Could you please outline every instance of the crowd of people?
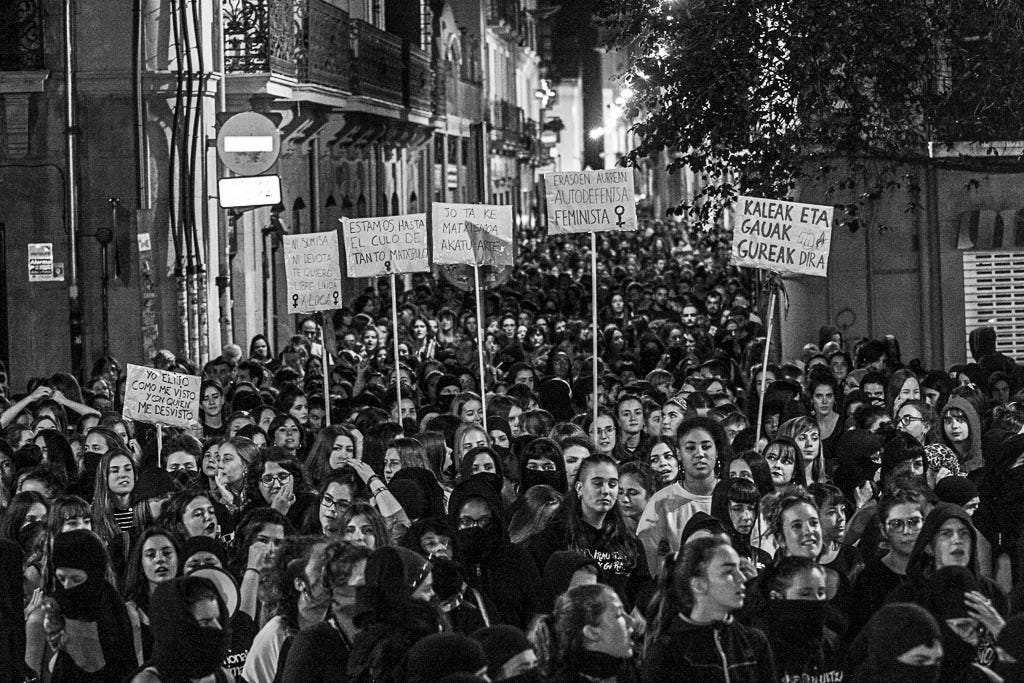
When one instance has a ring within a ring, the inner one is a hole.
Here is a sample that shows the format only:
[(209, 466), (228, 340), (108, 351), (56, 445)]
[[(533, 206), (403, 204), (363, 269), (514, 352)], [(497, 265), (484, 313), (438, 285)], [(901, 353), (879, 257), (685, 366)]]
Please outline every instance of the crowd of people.
[[(473, 294), (423, 274), (398, 296), (398, 329), (392, 329), (388, 290), (373, 286), (330, 318), (304, 318), (276, 351), (267, 336), (256, 335), (245, 349), (231, 343), (201, 368), (167, 350), (150, 359), (157, 369), (201, 375), (200, 423), (191, 429), (163, 428), (122, 418), (125, 369), (114, 357), (101, 357), (83, 383), (63, 371), (12, 388), (0, 375), (0, 681), (243, 681), (254, 683), (325, 681), (777, 681), (789, 683), (1024, 680), (1024, 541), (1024, 368), (1000, 353), (991, 327), (971, 332), (972, 362), (946, 369), (902, 359), (897, 338), (851, 339), (828, 326), (796, 356), (762, 366), (765, 341), (758, 278), (728, 265), (728, 239), (714, 233), (686, 237), (677, 225), (649, 222), (636, 233), (599, 235), (598, 330), (591, 329), (589, 254), (573, 239), (522, 239), (513, 273), (485, 298), (484, 339), (478, 341)], [(590, 351), (594, 332), (600, 345), (596, 396)]]

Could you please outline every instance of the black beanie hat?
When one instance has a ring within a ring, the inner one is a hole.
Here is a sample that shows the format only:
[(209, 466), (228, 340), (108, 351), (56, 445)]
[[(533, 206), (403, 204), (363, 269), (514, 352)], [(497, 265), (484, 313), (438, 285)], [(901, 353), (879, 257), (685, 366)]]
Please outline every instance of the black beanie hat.
[(411, 520), (416, 520), (429, 515), (426, 496), (418, 484), (411, 479), (393, 479), (388, 483), (388, 488)]
[(534, 647), (530, 641), (520, 629), (509, 625), (498, 625), (480, 629), (471, 634), (471, 638), (480, 643), (487, 657), (489, 673), (493, 674), (515, 656)]
[(865, 661), (869, 668), (877, 673), (883, 673), (896, 662), (898, 657), (907, 651), (920, 645), (932, 646), (936, 641), (941, 641), (940, 628), (934, 617), (926, 610), (919, 605), (908, 603), (892, 603), (883, 606), (875, 613), (862, 632), (863, 637), (867, 638), (866, 656)]
[(181, 489), (173, 476), (161, 468), (149, 467), (140, 472), (134, 489), (131, 494), (131, 501), (132, 505), (152, 499), (175, 493)]
[(182, 567), (191, 556), (199, 552), (207, 552), (213, 554), (220, 560), (222, 568), (227, 568), (228, 564), (227, 557), (227, 550), (224, 544), (220, 540), (205, 536), (193, 536), (184, 541), (182, 545), (181, 560)]
[(926, 585), (925, 607), (938, 619), (962, 618), (971, 616), (964, 602), (964, 594), (971, 591), (979, 591), (979, 582), (973, 573), (967, 568), (958, 566), (946, 566), (936, 571)]
[(934, 487), (934, 492), (940, 501), (952, 503), (962, 507), (971, 500), (979, 496), (979, 491), (977, 485), (971, 480), (965, 477), (953, 476), (947, 476), (940, 480)]
[(71, 568), (85, 571), (90, 580), (104, 579), (109, 559), (106, 550), (100, 538), (93, 532), (81, 529), (59, 533), (54, 540), (51, 556), (51, 565), (54, 569), (61, 568)]
[(432, 634), (422, 639), (412, 646), (408, 653), (407, 672), (409, 683), (418, 682), (437, 681), (448, 675), (459, 673), (475, 673), (487, 667), (487, 659), (481, 644), (464, 635), (452, 632)]

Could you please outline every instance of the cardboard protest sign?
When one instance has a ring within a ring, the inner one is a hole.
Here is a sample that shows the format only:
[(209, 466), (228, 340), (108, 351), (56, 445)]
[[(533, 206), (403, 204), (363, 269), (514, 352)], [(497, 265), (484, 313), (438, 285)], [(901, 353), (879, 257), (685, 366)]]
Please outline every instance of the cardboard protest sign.
[(610, 169), (606, 170), (545, 173), (543, 177), (546, 203), (549, 235), (588, 232), (619, 231), (634, 231), (638, 227), (632, 169)]
[(341, 304), (341, 271), (337, 232), (326, 232), (283, 236), (284, 254), (288, 296), (288, 313), (309, 313), (339, 308)]
[(345, 249), (346, 274), (349, 278), (368, 277), (390, 274), (425, 272), (430, 270), (428, 255), (426, 213), (356, 219), (340, 218)]
[(760, 268), (783, 273), (827, 276), (827, 271), (834, 207), (740, 196), (735, 206), (732, 246), (732, 265)]
[(129, 364), (127, 370), (126, 389), (122, 413), (123, 417), (148, 423), (187, 428), (199, 425), (200, 377), (159, 370), (153, 368)]
[(433, 260), (434, 264), (506, 265), (513, 266), (513, 249), (512, 206), (443, 203), (433, 202), (432, 207), (432, 234)]

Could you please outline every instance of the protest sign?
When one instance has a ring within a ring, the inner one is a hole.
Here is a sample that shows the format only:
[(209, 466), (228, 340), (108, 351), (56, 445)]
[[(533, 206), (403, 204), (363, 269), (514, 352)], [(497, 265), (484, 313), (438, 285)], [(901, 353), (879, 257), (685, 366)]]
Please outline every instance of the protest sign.
[(739, 196), (736, 202), (732, 244), (732, 264), (769, 270), (781, 273), (826, 277), (831, 238), (834, 207)]
[(159, 370), (153, 368), (129, 364), (127, 368), (126, 388), (122, 415), (126, 418), (154, 424), (187, 428), (199, 425), (200, 377)]
[(283, 236), (284, 253), (288, 298), (288, 313), (309, 313), (339, 308), (341, 304), (341, 273), (337, 231)]
[(549, 235), (588, 232), (621, 231), (634, 231), (638, 227), (632, 169), (610, 169), (593, 171), (575, 171), (547, 173), (543, 176)]
[(407, 273), (426, 272), (430, 270), (428, 257), (426, 213), (356, 219), (341, 218), (343, 240), (345, 248), (346, 274), (348, 278), (371, 277), (396, 273)]
[(432, 205), (432, 231), (433, 263), (438, 264), (449, 264), (494, 265), (513, 265), (513, 249), (512, 206), (441, 203), (435, 201)]

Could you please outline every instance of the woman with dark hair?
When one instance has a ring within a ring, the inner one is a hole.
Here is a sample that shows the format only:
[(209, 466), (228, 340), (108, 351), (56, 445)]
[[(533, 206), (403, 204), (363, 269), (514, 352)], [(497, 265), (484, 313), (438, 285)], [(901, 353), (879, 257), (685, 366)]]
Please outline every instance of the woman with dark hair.
[(384, 461), (387, 450), (391, 442), (402, 435), (403, 431), (400, 425), (389, 422), (380, 422), (364, 431), (361, 460), (369, 465), (379, 477), (384, 477)]
[(301, 425), (306, 429), (308, 422), (308, 398), (306, 392), (294, 385), (288, 385), (279, 394), (275, 402), (275, 410), (281, 415), (288, 415), (292, 417)]
[(524, 543), (531, 537), (541, 532), (548, 524), (564, 499), (563, 495), (550, 486), (542, 484), (537, 484), (523, 492), (514, 502), (510, 511), (509, 534), (511, 542), (515, 544)]
[(554, 440), (544, 437), (531, 439), (523, 448), (521, 456), (522, 467), (520, 477), (521, 482), (519, 491), (520, 497), (533, 486), (541, 484), (549, 486), (560, 493), (565, 494), (567, 486), (564, 460), (561, 447)]
[(260, 507), (271, 507), (287, 517), (291, 524), (298, 529), (305, 529), (311, 516), (315, 514), (317, 503), (316, 496), (310, 492), (302, 466), (286, 450), (275, 447), (269, 447), (259, 453), (247, 471), (243, 498), (246, 502), (243, 510), (243, 514)]
[(306, 454), (307, 440), (305, 430), (301, 424), (291, 415), (276, 415), (267, 429), (268, 441), (268, 446), (274, 446), (287, 452), (296, 459), (302, 459)]
[(720, 481), (712, 494), (711, 515), (722, 523), (728, 534), (733, 547), (741, 557), (750, 561), (758, 574), (771, 562), (772, 557), (759, 548), (753, 546), (751, 540), (760, 534), (759, 523), (761, 519), (759, 507), (761, 496), (753, 482), (743, 478), (728, 478)]
[(354, 502), (340, 517), (337, 524), (341, 540), (354, 545), (365, 547), (372, 551), (378, 548), (395, 545), (384, 518), (371, 504), (360, 502)]
[(635, 621), (627, 612), (616, 592), (604, 584), (578, 585), (558, 597), (552, 616), (557, 647), (549, 665), (557, 671), (549, 680), (561, 683), (580, 683), (599, 680), (608, 683), (633, 683), (638, 680), (632, 641)]
[(34, 442), (41, 450), (44, 462), (52, 463), (58, 469), (63, 471), (65, 478), (69, 481), (76, 481), (79, 475), (78, 464), (67, 438), (56, 430), (42, 430), (34, 437)]
[(311, 448), (307, 462), (307, 468), (313, 483), (318, 486), (322, 484), (324, 479), (331, 471), (342, 467), (352, 460), (358, 460), (360, 455), (357, 451), (357, 440), (351, 429), (344, 425), (335, 424), (323, 428), (319, 432)]
[(908, 401), (922, 400), (919, 378), (913, 371), (906, 369), (896, 370), (889, 378), (886, 387), (886, 406), (890, 415), (894, 417), (901, 406)]
[(843, 426), (840, 414), (836, 408), (841, 395), (837, 384), (831, 373), (823, 369), (815, 370), (812, 374), (807, 386), (806, 397), (812, 408), (812, 415), (817, 424), (822, 448), (823, 457), (830, 470), (834, 467), (834, 450), (836, 442), (843, 431)]
[(724, 464), (723, 471), (723, 477), (728, 478), (738, 477), (750, 480), (755, 484), (760, 497), (772, 492), (774, 488), (770, 466), (763, 456), (753, 450), (746, 450), (737, 453)]
[(471, 477), (480, 473), (487, 473), (501, 477), (505, 476), (501, 459), (489, 446), (480, 446), (471, 449), (465, 453), (460, 462), (460, 481), (466, 481)]
[(198, 489), (188, 489), (175, 493), (163, 507), (159, 520), (160, 526), (175, 533), (181, 541), (197, 536), (203, 536), (214, 539), (219, 538), (221, 530), (214, 504), (208, 493)]
[(769, 466), (774, 491), (779, 491), (791, 485), (806, 486), (806, 469), (802, 464), (803, 460), (799, 445), (791, 438), (779, 436), (769, 440), (764, 449), (762, 456)]
[(581, 462), (573, 488), (558, 514), (545, 530), (531, 539), (528, 545), (538, 567), (543, 567), (553, 552), (564, 550), (575, 550), (595, 559), (601, 571), (602, 580), (616, 590), (629, 609), (644, 605), (653, 587), (644, 548), (625, 522), (618, 504), (619, 490), (619, 475), (617, 463), (608, 456), (594, 454)]
[[(122, 540), (125, 548), (130, 547), (132, 538), (141, 530), (134, 528), (132, 511), (130, 505), (131, 494), (135, 487), (138, 470), (138, 464), (127, 451), (109, 450), (101, 459), (95, 473), (95, 479), (93, 501), (93, 522), (96, 533), (107, 542), (111, 542), (118, 535), (127, 535)], [(115, 568), (120, 567), (118, 554), (114, 553), (112, 558)]]
[(248, 359), (256, 362), (262, 365), (272, 367), (276, 365), (275, 356), (268, 339), (264, 334), (260, 333), (252, 337), (249, 348)]
[(218, 381), (211, 379), (202, 381), (200, 388), (200, 422), (202, 426), (204, 437), (223, 437), (226, 433), (226, 421), (223, 413), (225, 404), (224, 390)]
[(265, 586), (266, 610), (270, 617), (254, 638), (243, 668), (242, 675), (246, 681), (277, 681), (283, 670), (288, 652), (295, 636), (323, 621), (328, 612), (332, 596), (324, 587), (322, 567), (317, 567), (314, 574), (311, 559), (315, 552), (327, 543), (324, 539), (316, 537), (297, 537), (286, 540), (281, 551), (276, 555)]
[(428, 465), (423, 447), (417, 440), (407, 437), (397, 437), (386, 448), (383, 469), (384, 482), (388, 485), (396, 473), (405, 468), (417, 468), (426, 469)]
[(646, 683), (656, 683), (684, 680), (777, 681), (772, 652), (766, 637), (758, 630), (741, 625), (731, 614), (743, 608), (747, 579), (740, 569), (740, 558), (731, 546), (716, 538), (699, 538), (682, 547), (679, 558), (672, 554), (665, 563), (655, 600), (656, 616), (648, 627), (646, 652), (640, 679)]
[(312, 683), (334, 681), (344, 679), (357, 630), (353, 620), (357, 587), (364, 582), (367, 561), (371, 553), (364, 548), (330, 540), (327, 544), (316, 545), (311, 552), (307, 569), (309, 576), (321, 576), (324, 593), (332, 597), (326, 620), (300, 631), (294, 638), (287, 655), (281, 677), (282, 683)]
[(652, 440), (646, 460), (646, 464), (658, 475), (658, 490), (674, 483), (679, 479), (681, 469), (675, 445), (671, 437), (660, 436)]
[(125, 603), (132, 624), (134, 644), (137, 656), (143, 661), (149, 659), (152, 652), (153, 641), (150, 626), (150, 600), (153, 592), (158, 585), (168, 582), (180, 575), (182, 562), (180, 542), (173, 533), (158, 527), (150, 527), (142, 532), (133, 547), (124, 586)]

